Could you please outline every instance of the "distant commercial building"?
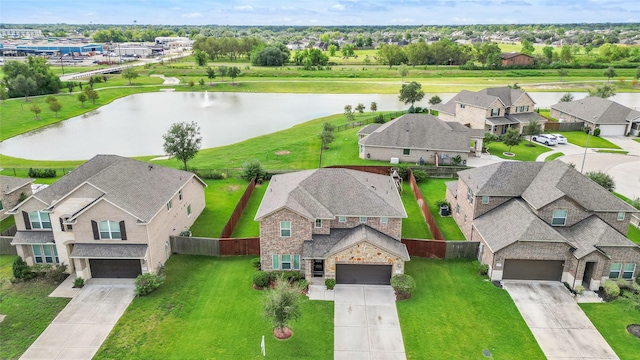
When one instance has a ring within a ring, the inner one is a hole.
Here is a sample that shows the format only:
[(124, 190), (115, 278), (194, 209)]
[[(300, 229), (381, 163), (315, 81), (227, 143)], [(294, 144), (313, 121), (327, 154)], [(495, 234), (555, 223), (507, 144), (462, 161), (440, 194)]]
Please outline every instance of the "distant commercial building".
[(41, 44), (21, 44), (17, 45), (11, 44), (0, 44), (0, 52), (4, 55), (24, 56), (28, 55), (41, 54), (53, 55), (60, 54), (62, 55), (67, 54), (79, 54), (95, 52), (103, 53), (103, 48), (101, 44), (91, 44), (71, 43), (67, 44), (53, 43), (43, 43)]
[(0, 29), (0, 36), (4, 37), (5, 36), (16, 38), (29, 37), (36, 37), (38, 38), (43, 36), (41, 30), (31, 29)]

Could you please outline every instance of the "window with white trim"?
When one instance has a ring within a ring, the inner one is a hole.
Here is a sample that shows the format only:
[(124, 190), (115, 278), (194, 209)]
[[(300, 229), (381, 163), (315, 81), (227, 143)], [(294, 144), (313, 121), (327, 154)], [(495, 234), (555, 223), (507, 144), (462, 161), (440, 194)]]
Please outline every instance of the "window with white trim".
[(166, 205), (167, 206), (167, 210), (170, 211), (172, 207), (172, 200), (169, 200)]
[(616, 279), (620, 277), (620, 275), (622, 268), (623, 263), (612, 263), (611, 266), (610, 271), (609, 278), (614, 279)]
[(121, 232), (119, 223), (116, 221), (102, 221), (98, 223), (100, 239), (121, 239)]
[(482, 199), (482, 204), (488, 204), (490, 199), (490, 197), (488, 196), (483, 196)]
[(359, 218), (360, 222), (361, 223), (366, 223), (367, 221), (367, 217), (361, 217)]
[(281, 255), (281, 266), (282, 270), (290, 270), (292, 267), (291, 259), (291, 255)]
[(625, 219), (625, 214), (626, 216), (625, 212), (618, 212), (617, 217), (617, 221), (624, 221)]
[(191, 206), (190, 203), (187, 207), (187, 214), (189, 218), (191, 215)]
[(494, 108), (492, 109), (491, 110), (491, 116), (499, 116), (500, 114), (500, 109), (498, 108)]
[(632, 279), (635, 271), (636, 264), (634, 263), (626, 263), (623, 268), (622, 277), (623, 279), (630, 280)]
[(566, 210), (554, 210), (551, 224), (555, 226), (564, 226), (566, 223), (567, 215), (568, 211)]
[(60, 263), (58, 255), (56, 245), (43, 245), (37, 244), (39, 245), (32, 245), (32, 248), (34, 256), (34, 262), (37, 264), (58, 264)]
[(344, 223), (348, 221), (347, 220), (345, 216), (339, 216), (338, 220), (340, 223)]
[(359, 150), (360, 148), (360, 152), (361, 154), (364, 153), (364, 145), (360, 145)]
[(473, 204), (473, 201), (475, 196), (471, 189), (469, 188), (468, 187), (467, 195), (467, 199), (470, 204)]
[(29, 213), (29, 217), (32, 229), (51, 229), (51, 223), (50, 218), (48, 213), (39, 211), (34, 211)]
[(467, 106), (464, 104), (460, 104), (460, 108), (464, 108)]
[(460, 212), (460, 206), (458, 203), (456, 206), (456, 214), (459, 214)]
[(281, 255), (277, 254), (272, 254), (272, 266), (273, 270), (300, 270), (300, 255), (296, 255), (284, 254)]
[(322, 228), (322, 219), (315, 219), (315, 228)]
[(388, 222), (388, 217), (382, 217), (381, 216), (380, 221), (382, 224), (387, 224)]
[(280, 224), (280, 236), (283, 237), (290, 237), (291, 235), (291, 222), (289, 221), (281, 221)]
[(182, 190), (179, 190), (178, 195), (179, 201), (182, 201), (183, 199), (183, 197)]
[(523, 112), (528, 112), (529, 110), (529, 105), (525, 105), (524, 107), (523, 105)]

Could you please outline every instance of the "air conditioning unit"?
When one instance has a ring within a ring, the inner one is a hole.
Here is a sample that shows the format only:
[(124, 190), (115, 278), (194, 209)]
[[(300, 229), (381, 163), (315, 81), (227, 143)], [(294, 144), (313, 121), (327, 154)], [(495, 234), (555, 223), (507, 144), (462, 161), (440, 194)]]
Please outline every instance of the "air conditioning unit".
[(563, 118), (559, 118), (558, 121), (560, 123), (564, 122), (564, 119)]
[(399, 158), (392, 157), (391, 159), (390, 157), (390, 163), (393, 164), (399, 164)]

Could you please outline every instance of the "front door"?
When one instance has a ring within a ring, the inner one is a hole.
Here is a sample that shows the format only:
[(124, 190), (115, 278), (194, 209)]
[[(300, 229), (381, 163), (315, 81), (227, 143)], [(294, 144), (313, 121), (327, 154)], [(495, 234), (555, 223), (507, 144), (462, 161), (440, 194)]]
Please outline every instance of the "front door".
[(585, 288), (589, 289), (592, 278), (593, 273), (595, 266), (596, 262), (587, 262), (585, 265), (585, 269), (584, 271), (582, 283)]
[(313, 262), (313, 277), (324, 277), (324, 260), (320, 259), (314, 259)]

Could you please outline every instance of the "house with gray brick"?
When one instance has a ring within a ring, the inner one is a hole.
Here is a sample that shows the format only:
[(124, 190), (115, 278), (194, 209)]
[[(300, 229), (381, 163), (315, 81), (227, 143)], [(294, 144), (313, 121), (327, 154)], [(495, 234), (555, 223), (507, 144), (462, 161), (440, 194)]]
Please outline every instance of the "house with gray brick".
[(565, 163), (557, 160), (550, 162), (504, 162), (472, 169), (460, 171), (458, 181), (447, 183), (446, 199), (452, 205), (452, 215), (467, 239), (480, 242), (478, 260), (489, 266), (489, 274), (492, 280), (514, 279), (521, 280), (541, 280), (564, 281), (574, 287), (579, 285), (596, 290), (607, 279), (624, 279), (633, 282), (640, 270), (640, 246), (630, 241), (627, 236), (631, 215), (638, 211)]
[(32, 194), (32, 190), (31, 186), (33, 182), (33, 179), (12, 177), (8, 176), (0, 175), (0, 220), (10, 216), (5, 213), (10, 209), (14, 207), (19, 203), (21, 198), (26, 198)]
[(560, 122), (580, 122), (591, 129), (600, 128), (600, 136), (623, 136), (627, 134), (637, 137), (640, 133), (640, 111), (635, 110), (610, 100), (597, 97), (587, 97), (583, 99), (566, 102), (561, 102), (551, 106), (550, 116), (557, 119)]
[(480, 156), (484, 134), (484, 130), (471, 129), (457, 122), (446, 122), (432, 115), (422, 114), (407, 114), (383, 124), (369, 124), (358, 132), (359, 140), (359, 158), (364, 159), (388, 161), (395, 157), (401, 162), (447, 165), (453, 163), (453, 159), (459, 157), (460, 163), (465, 165), (469, 156)]
[(439, 118), (445, 121), (454, 121), (474, 129), (480, 129), (497, 135), (504, 134), (508, 128), (516, 128), (521, 133), (524, 126), (532, 120), (544, 124), (547, 120), (534, 111), (535, 103), (532, 99), (524, 90), (506, 87), (487, 88), (476, 92), (463, 90), (447, 102), (434, 105), (432, 109), (437, 110)]
[(283, 270), (300, 270), (309, 281), (334, 277), (338, 283), (361, 284), (388, 284), (393, 274), (404, 273), (404, 262), (410, 260), (406, 247), (401, 241), (402, 221), (407, 215), (393, 177), (340, 168), (322, 168), (272, 176), (255, 218), (260, 224), (260, 244), (261, 266), (264, 271)]
[(40, 264), (67, 264), (69, 272), (85, 279), (96, 278), (133, 278), (142, 273), (155, 273), (160, 269), (171, 254), (169, 237), (189, 229), (205, 206), (204, 191), (206, 184), (192, 173), (147, 163), (114, 155), (97, 155), (46, 188), (33, 194), (8, 212), (14, 215), (17, 231), (11, 244), (16, 247), (17, 252), (29, 265)]

